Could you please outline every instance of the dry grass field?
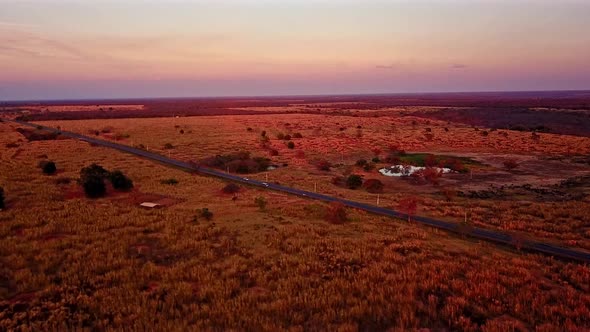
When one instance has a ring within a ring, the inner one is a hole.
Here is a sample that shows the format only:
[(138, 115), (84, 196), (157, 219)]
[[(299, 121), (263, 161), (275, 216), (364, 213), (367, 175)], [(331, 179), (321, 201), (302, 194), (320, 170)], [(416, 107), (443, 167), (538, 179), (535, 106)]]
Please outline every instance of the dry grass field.
[[(57, 121), (44, 121), (43, 124), (85, 134), (99, 133), (99, 137), (134, 146), (142, 146), (148, 149), (177, 159), (197, 161), (207, 157), (241, 151), (248, 151), (254, 156), (269, 157), (279, 168), (270, 172), (253, 174), (252, 178), (263, 179), (300, 188), (376, 204), (377, 195), (362, 190), (351, 190), (333, 185), (331, 180), (336, 176), (345, 176), (352, 173), (363, 175), (364, 179), (379, 179), (386, 185), (380, 197), (380, 205), (395, 207), (400, 199), (409, 196), (420, 196), (419, 214), (460, 222), (468, 215), (468, 222), (473, 225), (513, 232), (520, 236), (538, 238), (564, 245), (590, 249), (590, 201), (586, 195), (576, 199), (562, 198), (565, 189), (559, 187), (560, 182), (570, 178), (587, 175), (590, 170), (589, 164), (571, 162), (574, 157), (590, 155), (590, 138), (586, 137), (539, 133), (537, 139), (529, 132), (494, 130), (413, 117), (408, 106), (402, 109), (390, 110), (390, 115), (356, 117), (352, 116), (301, 114), (289, 114), (133, 119)], [(472, 158), (482, 164), (471, 165), (469, 173), (443, 175), (438, 185), (416, 185), (407, 180), (382, 176), (377, 169), (391, 165), (380, 161), (372, 171), (353, 166), (359, 158), (370, 160), (376, 156), (375, 149), (380, 150), (378, 157), (384, 159), (392, 145), (409, 152), (422, 152)], [(523, 186), (529, 189), (503, 190), (502, 195), (484, 198), (453, 195), (449, 197), (445, 192), (483, 192), (509, 186)], [(295, 149), (288, 149), (286, 141), (276, 138), (282, 135), (293, 135), (299, 132), (303, 138), (291, 138)], [(316, 164), (324, 159), (334, 166), (330, 171), (319, 171)], [(511, 171), (504, 168), (503, 162), (511, 159), (517, 161), (519, 167)], [(263, 130), (270, 139), (268, 147), (261, 144)], [(590, 183), (583, 183), (580, 193), (589, 193)], [(550, 192), (541, 196), (535, 190), (539, 188)], [(269, 156), (270, 150), (276, 150), (278, 156)]]
[[(511, 251), (490, 244), (457, 237), (417, 225), (348, 209), (348, 221), (340, 225), (325, 221), (325, 204), (243, 186), (235, 199), (222, 191), (225, 181), (187, 173), (132, 156), (69, 139), (28, 142), (11, 123), (0, 123), (0, 184), (4, 189), (8, 207), (0, 213), (0, 330), (241, 330), (274, 331), (280, 330), (399, 331), (422, 329), (480, 331), (586, 331), (590, 326), (590, 267), (537, 255)], [(518, 192), (518, 201), (508, 198), (485, 199), (454, 196), (448, 201), (441, 193), (446, 187), (464, 191), (484, 189), (489, 183), (551, 185), (569, 177), (587, 172), (588, 166), (570, 163), (574, 154), (590, 154), (589, 138), (541, 134), (541, 140), (533, 141), (530, 133), (494, 130), (485, 136), (471, 127), (393, 114), (379, 117), (327, 116), (304, 114), (66, 121), (42, 122), (47, 125), (108, 139), (158, 152), (184, 161), (244, 150), (255, 156), (267, 156), (280, 168), (268, 172), (269, 180), (296, 187), (374, 203), (377, 195), (332, 185), (332, 177), (354, 173), (382, 180), (385, 185), (379, 204), (394, 207), (403, 197), (420, 196), (418, 214), (460, 221), (467, 210), (471, 224), (502, 229), (590, 249), (589, 199), (559, 202)], [(353, 165), (360, 158), (371, 159), (378, 147), (384, 157), (391, 144), (405, 150), (450, 155), (470, 155), (483, 164), (472, 166), (473, 173), (444, 175), (439, 186), (380, 176), (376, 169), (367, 171)], [(93, 163), (125, 172), (136, 184), (130, 193), (109, 192), (106, 198), (87, 199), (76, 182), (80, 169)], [(45, 176), (36, 165), (45, 158), (57, 162), (57, 175)], [(143, 200), (166, 200), (165, 208), (144, 210), (137, 205)], [(261, 131), (265, 131), (278, 155), (269, 157), (269, 148), (261, 147)], [(293, 138), (294, 150), (276, 137), (280, 134), (301, 133), (302, 138)], [(500, 165), (508, 158), (517, 158), (520, 166), (508, 172)], [(317, 162), (325, 159), (333, 165), (330, 171), (317, 170)], [(268, 205), (261, 210), (253, 200), (264, 196)], [(214, 213), (210, 221), (198, 213), (204, 207)], [(427, 127), (434, 136), (431, 141), (424, 136)], [(265, 172), (247, 176), (264, 180)], [(552, 156), (564, 156), (562, 160), (543, 161)], [(176, 178), (176, 185), (161, 183)], [(564, 165), (571, 165), (571, 171), (563, 172)]]

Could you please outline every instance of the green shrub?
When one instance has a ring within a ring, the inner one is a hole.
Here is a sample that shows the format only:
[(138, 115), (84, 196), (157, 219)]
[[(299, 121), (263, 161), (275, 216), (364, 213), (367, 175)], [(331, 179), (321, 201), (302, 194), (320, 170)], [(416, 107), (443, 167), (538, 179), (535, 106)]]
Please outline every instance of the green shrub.
[(121, 191), (127, 191), (133, 188), (133, 183), (131, 179), (130, 179), (119, 170), (114, 170), (116, 171), (111, 172), (109, 178), (114, 189)]
[(109, 177), (110, 173), (100, 165), (94, 163), (89, 166), (84, 168), (80, 172), (80, 181), (87, 197), (94, 198), (102, 197), (106, 194), (106, 190), (105, 179)]
[(353, 174), (349, 176), (346, 181), (346, 184), (349, 189), (356, 189), (360, 187), (363, 183), (362, 177), (359, 175)]
[(84, 183), (84, 179), (90, 177), (98, 177), (104, 179), (108, 177), (110, 173), (104, 168), (101, 166), (95, 163), (94, 163), (90, 165), (90, 166), (82, 168), (80, 172), (80, 178)]
[(40, 163), (39, 161), (39, 166), (42, 170), (44, 174), (49, 175), (53, 175), (57, 171), (56, 164), (52, 161), (41, 161)]
[(98, 198), (104, 196), (106, 193), (106, 186), (104, 180), (104, 178), (96, 176), (88, 176), (83, 179), (82, 185), (85, 193), (87, 197), (92, 198)]

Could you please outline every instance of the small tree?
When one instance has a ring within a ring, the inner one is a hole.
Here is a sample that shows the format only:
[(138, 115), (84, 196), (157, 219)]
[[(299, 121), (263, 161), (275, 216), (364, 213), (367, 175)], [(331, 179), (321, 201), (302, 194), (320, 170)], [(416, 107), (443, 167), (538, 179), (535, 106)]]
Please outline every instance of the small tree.
[(133, 188), (133, 183), (131, 179), (130, 179), (119, 170), (114, 170), (116, 171), (111, 172), (109, 178), (114, 189), (121, 191), (127, 191)]
[(440, 181), (440, 179), (442, 176), (442, 171), (436, 168), (430, 167), (426, 167), (421, 173), (425, 180), (430, 183), (434, 185), (439, 185)]
[(80, 181), (84, 189), (86, 196), (92, 198), (96, 198), (104, 196), (106, 192), (105, 179), (111, 174), (105, 169), (99, 165), (94, 163), (87, 167), (83, 168), (80, 172)]
[(258, 207), (261, 211), (264, 211), (266, 207), (267, 203), (266, 199), (262, 196), (261, 196), (254, 198), (254, 202)]
[(372, 193), (382, 193), (383, 191), (384, 186), (382, 182), (380, 180), (376, 179), (369, 179), (364, 182), (363, 186), (366, 190), (367, 192)]
[(400, 211), (406, 214), (408, 218), (408, 223), (411, 219), (411, 216), (415, 215), (417, 208), (418, 202), (417, 198), (413, 197), (406, 197), (404, 198), (398, 202), (398, 206), (397, 206)]
[(1, 186), (0, 188), (0, 210), (5, 208), (5, 203), (4, 190)]
[(353, 174), (349, 176), (346, 181), (346, 184), (349, 189), (356, 189), (360, 187), (363, 183), (362, 177), (361, 176), (356, 174)]
[(106, 192), (106, 188), (104, 178), (96, 176), (89, 176), (85, 177), (82, 183), (86, 196), (90, 198), (98, 198), (104, 196)]
[(171, 143), (167, 143), (164, 145), (164, 149), (173, 149), (174, 147)]
[(221, 191), (227, 194), (234, 194), (240, 191), (240, 186), (234, 183), (228, 183)]
[(57, 171), (56, 164), (52, 161), (42, 161), (40, 164), (40, 166), (44, 174), (49, 175), (53, 175)]
[(289, 141), (287, 145), (288, 148), (290, 149), (294, 149), (295, 147), (295, 146), (294, 142), (290, 141)]
[(326, 215), (325, 216), (326, 220), (332, 223), (339, 224), (346, 222), (347, 218), (346, 210), (344, 204), (343, 204), (339, 202), (331, 202), (328, 207), (326, 211)]
[(83, 182), (85, 178), (90, 177), (99, 177), (104, 179), (104, 178), (108, 177), (109, 173), (106, 169), (99, 165), (95, 163), (94, 163), (89, 166), (81, 169), (80, 176), (80, 177)]
[(200, 217), (204, 218), (205, 220), (210, 221), (213, 217), (213, 213), (207, 208), (202, 208), (199, 212)]

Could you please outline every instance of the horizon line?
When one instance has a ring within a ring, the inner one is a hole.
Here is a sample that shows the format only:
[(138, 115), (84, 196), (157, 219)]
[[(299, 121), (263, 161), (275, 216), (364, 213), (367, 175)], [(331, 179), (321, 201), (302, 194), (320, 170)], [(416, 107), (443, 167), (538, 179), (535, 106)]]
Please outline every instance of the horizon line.
[(424, 95), (451, 95), (488, 94), (498, 93), (503, 94), (530, 93), (562, 93), (566, 92), (573, 93), (590, 93), (590, 88), (588, 89), (576, 89), (572, 90), (568, 89), (546, 90), (493, 90), (471, 91), (436, 91), (414, 92), (395, 92), (373, 93), (339, 93), (331, 94), (327, 93), (311, 94), (254, 95), (220, 95), (198, 96), (158, 96), (150, 97), (146, 96), (140, 97), (118, 97), (110, 98), (106, 97), (70, 98), (62, 99), (58, 98), (44, 99), (22, 99), (0, 100), (0, 104), (21, 103), (41, 103), (64, 102), (101, 101), (123, 101), (146, 100), (177, 100), (206, 99), (230, 99), (253, 98), (261, 99), (284, 98), (307, 98), (330, 97), (377, 96), (398, 96), (411, 95), (415, 96)]

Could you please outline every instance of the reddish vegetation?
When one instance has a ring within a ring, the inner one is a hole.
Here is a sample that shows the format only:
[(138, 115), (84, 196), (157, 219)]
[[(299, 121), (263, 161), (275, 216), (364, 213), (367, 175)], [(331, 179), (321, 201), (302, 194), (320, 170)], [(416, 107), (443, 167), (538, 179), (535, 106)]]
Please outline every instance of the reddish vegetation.
[[(426, 118), (447, 121), (469, 124), (470, 125), (501, 129), (510, 129), (520, 131), (530, 131), (549, 132), (553, 133), (586, 136), (590, 136), (590, 115), (587, 111), (571, 112), (565, 111), (557, 112), (553, 110), (543, 110), (518, 107), (496, 107), (460, 109), (446, 109), (438, 111), (421, 112), (417, 112), (412, 115)], [(532, 136), (532, 139), (538, 141), (539, 137)], [(485, 131), (481, 134), (487, 136), (489, 132)]]
[(418, 205), (418, 199), (415, 197), (405, 197), (398, 202), (397, 209), (402, 212), (406, 214), (408, 218), (408, 221), (410, 221), (412, 216), (416, 214), (417, 209)]
[[(24, 117), (25, 120), (53, 120), (161, 117), (174, 116), (221, 115), (252, 115), (261, 113), (255, 110), (245, 110), (246, 107), (284, 107), (296, 104), (309, 104), (297, 111), (299, 113), (347, 112), (351, 110), (379, 110), (399, 106), (475, 107), (476, 108), (450, 109), (415, 113), (412, 115), (433, 119), (466, 123), (472, 125), (496, 128), (521, 128), (525, 130), (539, 128), (556, 133), (590, 136), (590, 114), (577, 112), (564, 112), (560, 114), (550, 111), (531, 109), (536, 108), (590, 109), (590, 92), (528, 92), (502, 93), (488, 93), (397, 95), (386, 95), (376, 96), (366, 95), (301, 97), (295, 102), (289, 97), (279, 97), (250, 99), (236, 98), (222, 99), (218, 98), (116, 101), (116, 104), (144, 104), (144, 109), (99, 110), (43, 112), (38, 111)], [(25, 103), (6, 104), (7, 111), (30, 110)], [(69, 102), (73, 106), (95, 105), (96, 101)], [(285, 113), (279, 110), (265, 110), (264, 114)], [(427, 141), (433, 138), (433, 133), (427, 133)]]
[(384, 185), (380, 180), (376, 179), (367, 179), (363, 184), (363, 186), (368, 192), (373, 193), (382, 193), (383, 191)]
[(346, 207), (341, 203), (337, 202), (333, 202), (331, 203), (330, 203), (326, 211), (326, 220), (332, 223), (337, 224), (343, 223), (347, 221)]
[[(27, 143), (10, 125), (2, 124), (0, 175), (12, 206), (0, 223), (6, 267), (0, 268), (0, 329), (138, 329), (261, 330), (419, 330), (423, 328), (458, 331), (585, 331), (590, 324), (589, 267), (527, 252), (515, 253), (485, 242), (467, 241), (423, 227), (392, 221), (333, 203), (329, 205), (266, 191), (269, 208), (265, 211), (261, 188), (249, 188), (232, 197), (237, 188), (212, 177), (191, 176), (122, 154), (113, 159), (112, 151), (101, 148), (92, 149), (76, 141)], [(176, 159), (200, 159), (246, 149), (256, 155), (273, 155), (272, 163), (286, 166), (269, 173), (270, 181), (308, 190), (317, 185), (317, 192), (364, 202), (376, 200), (369, 192), (380, 193), (381, 202), (399, 202), (391, 207), (406, 214), (409, 220), (416, 214), (464, 223), (459, 228), (484, 227), (514, 233), (517, 248), (527, 237), (590, 249), (587, 177), (572, 178), (588, 169), (588, 138), (472, 127), (427, 118), (434, 109), (414, 107), (387, 109), (397, 104), (500, 106), (509, 101), (518, 108), (544, 104), (582, 106), (586, 97), (565, 93), (539, 101), (525, 94), (471, 95), (336, 97), (312, 97), (245, 100), (172, 100), (148, 101), (142, 116), (166, 113), (169, 119), (98, 121), (65, 121), (55, 125), (86, 134), (91, 129), (103, 138), (129, 129), (134, 144), (147, 144), (159, 153), (174, 152)], [(153, 195), (136, 190), (113, 197), (89, 202), (74, 181), (81, 160), (98, 159), (123, 165)], [(440, 184), (440, 187), (412, 185), (412, 181), (380, 176), (376, 169), (401, 160), (405, 163), (422, 163), (428, 167), (413, 178), (421, 183)], [(205, 114), (210, 111), (267, 114), (277, 112), (320, 113), (324, 115), (288, 115), (171, 119), (171, 114)], [(63, 178), (49, 179), (33, 169), (41, 153), (48, 155), (67, 171)], [(347, 190), (347, 177), (357, 171), (365, 177), (362, 190)], [(295, 139), (295, 151), (275, 140), (278, 128)], [(155, 211), (131, 207), (145, 201), (176, 207)], [(543, 173), (564, 180), (560, 185), (537, 185)], [(442, 175), (433, 168), (443, 166), (464, 172), (468, 168), (474, 172)], [(519, 171), (503, 172), (503, 161), (514, 158)], [(221, 165), (255, 167), (239, 157)], [(22, 151), (18, 161), (10, 160), (14, 141)], [(60, 189), (75, 198), (80, 201), (60, 200)], [(468, 152), (483, 165), (459, 158)], [(261, 110), (240, 110), (246, 106), (257, 106)], [(411, 115), (417, 110), (425, 112), (420, 118)], [(292, 105), (284, 110), (265, 108)], [(169, 141), (174, 151), (162, 149)], [(260, 181), (265, 174), (251, 176)], [(84, 257), (83, 261), (63, 257)]]

